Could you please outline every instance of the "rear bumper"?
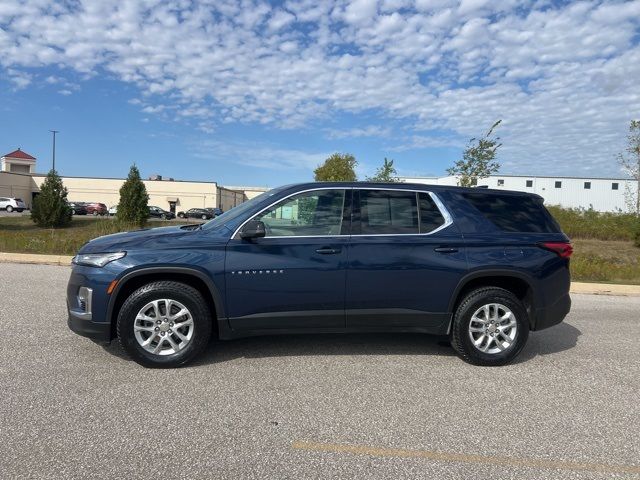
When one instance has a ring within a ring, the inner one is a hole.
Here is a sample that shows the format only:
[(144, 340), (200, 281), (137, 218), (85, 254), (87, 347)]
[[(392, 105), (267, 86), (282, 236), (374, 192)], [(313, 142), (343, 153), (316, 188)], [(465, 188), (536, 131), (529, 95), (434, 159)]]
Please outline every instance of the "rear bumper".
[(546, 307), (536, 309), (535, 317), (535, 321), (532, 327), (532, 330), (536, 331), (548, 328), (557, 324), (561, 323), (569, 312), (571, 307), (571, 299), (569, 293), (562, 296), (554, 303)]
[(93, 340), (100, 343), (107, 343), (111, 341), (111, 325), (107, 323), (95, 322), (85, 317), (80, 313), (69, 310), (68, 321), (68, 327), (75, 333)]

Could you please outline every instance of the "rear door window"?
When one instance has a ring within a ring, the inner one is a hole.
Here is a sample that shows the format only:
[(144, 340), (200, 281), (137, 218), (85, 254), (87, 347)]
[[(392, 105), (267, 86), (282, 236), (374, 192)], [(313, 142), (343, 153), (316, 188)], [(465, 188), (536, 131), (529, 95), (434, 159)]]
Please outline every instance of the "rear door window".
[(416, 192), (408, 191), (360, 190), (360, 206), (361, 234), (365, 235), (386, 234), (419, 234), (418, 208)]
[(419, 199), (420, 233), (428, 233), (440, 227), (445, 223), (445, 219), (431, 196), (428, 193), (422, 192), (419, 195)]
[(539, 198), (526, 195), (505, 195), (473, 192), (463, 194), (464, 198), (486, 218), (503, 231), (529, 233), (559, 233), (561, 229), (557, 223), (546, 209)]

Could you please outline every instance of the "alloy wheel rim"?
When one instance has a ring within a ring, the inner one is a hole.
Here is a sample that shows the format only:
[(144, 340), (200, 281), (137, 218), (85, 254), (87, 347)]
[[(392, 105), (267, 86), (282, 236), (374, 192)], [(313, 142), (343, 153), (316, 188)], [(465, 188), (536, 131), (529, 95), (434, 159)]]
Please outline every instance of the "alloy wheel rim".
[(496, 354), (504, 351), (512, 347), (515, 341), (518, 327), (514, 313), (505, 305), (496, 303), (490, 303), (478, 308), (471, 317), (468, 327), (468, 333), (472, 343), (476, 349), (483, 353), (490, 354)]
[(192, 341), (194, 330), (193, 318), (189, 310), (181, 303), (172, 299), (158, 299), (150, 302), (141, 308), (136, 317), (134, 324), (134, 335), (139, 345), (146, 351), (152, 354), (163, 356), (175, 354), (184, 349)]

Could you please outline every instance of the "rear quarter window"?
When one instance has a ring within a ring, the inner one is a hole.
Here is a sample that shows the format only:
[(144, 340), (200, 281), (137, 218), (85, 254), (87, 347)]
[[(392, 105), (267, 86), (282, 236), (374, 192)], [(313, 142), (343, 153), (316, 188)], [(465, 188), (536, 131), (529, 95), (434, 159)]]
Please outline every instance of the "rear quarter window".
[(542, 200), (536, 197), (524, 195), (508, 195), (477, 193), (464, 193), (463, 197), (485, 217), (500, 229), (509, 232), (534, 233), (561, 233), (560, 227), (543, 205)]

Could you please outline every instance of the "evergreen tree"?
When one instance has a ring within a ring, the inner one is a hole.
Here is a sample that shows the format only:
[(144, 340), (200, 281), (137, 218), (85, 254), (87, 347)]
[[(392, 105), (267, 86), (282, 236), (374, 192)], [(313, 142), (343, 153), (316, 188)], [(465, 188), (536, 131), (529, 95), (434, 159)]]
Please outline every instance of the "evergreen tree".
[(120, 199), (117, 210), (117, 220), (126, 224), (135, 224), (142, 228), (145, 224), (149, 215), (148, 202), (148, 195), (144, 184), (141, 179), (139, 171), (135, 164), (131, 166), (127, 179), (120, 189)]
[(67, 202), (67, 190), (64, 186), (62, 180), (55, 170), (51, 169), (40, 188), (40, 193), (34, 199), (31, 214), (32, 219), (39, 227), (50, 228), (62, 227), (69, 224), (71, 220), (71, 210)]

